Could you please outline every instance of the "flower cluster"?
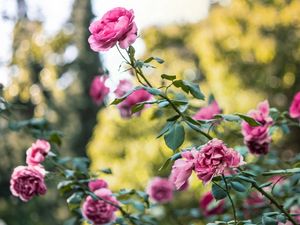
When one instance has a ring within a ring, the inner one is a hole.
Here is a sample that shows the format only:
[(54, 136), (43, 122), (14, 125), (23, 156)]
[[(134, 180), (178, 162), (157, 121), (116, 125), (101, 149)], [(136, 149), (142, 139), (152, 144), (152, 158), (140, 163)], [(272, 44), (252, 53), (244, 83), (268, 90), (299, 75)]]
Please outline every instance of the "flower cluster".
[(95, 104), (99, 105), (103, 103), (104, 99), (109, 93), (110, 89), (106, 86), (107, 75), (104, 75), (100, 76), (96, 76), (93, 80), (91, 84), (90, 91), (90, 95)]
[(29, 201), (33, 196), (38, 195), (43, 195), (46, 193), (47, 189), (44, 178), (45, 178), (46, 172), (41, 164), (45, 159), (49, 152), (51, 147), (47, 141), (43, 140), (38, 140), (26, 151), (26, 160), (27, 166), (19, 166), (15, 168), (11, 176), (10, 183), (10, 188), (11, 192), (14, 196), (18, 197), (23, 201)]
[(273, 120), (272, 119), (269, 115), (269, 105), (268, 101), (264, 101), (259, 104), (256, 110), (252, 110), (247, 114), (250, 116), (261, 124), (262, 125), (256, 126), (252, 126), (246, 122), (242, 122), (242, 133), (244, 137), (244, 142), (247, 146), (249, 150), (252, 154), (267, 154), (269, 150), (269, 145), (271, 141), (271, 137), (269, 134), (269, 129), (272, 124)]
[(195, 148), (190, 151), (182, 152), (182, 159), (176, 160), (172, 168), (172, 174), (174, 184), (177, 189), (180, 189), (187, 181), (193, 171), (196, 173), (197, 177), (205, 183), (207, 183), (211, 181), (213, 177), (219, 176), (225, 173), (227, 169), (236, 168), (244, 164), (243, 157), (236, 151), (231, 148), (228, 148), (222, 141), (217, 139), (213, 139), (203, 146), (202, 146), (200, 151), (196, 150)]
[(94, 193), (99, 199), (95, 199), (91, 196), (87, 196), (82, 206), (82, 213), (84, 217), (88, 220), (92, 222), (92, 224), (99, 225), (110, 223), (114, 221), (116, 217), (115, 215), (115, 211), (117, 211), (119, 203), (112, 193), (108, 188), (108, 184), (103, 180), (101, 179), (97, 179), (99, 180), (94, 180), (89, 182), (89, 187), (90, 191)]

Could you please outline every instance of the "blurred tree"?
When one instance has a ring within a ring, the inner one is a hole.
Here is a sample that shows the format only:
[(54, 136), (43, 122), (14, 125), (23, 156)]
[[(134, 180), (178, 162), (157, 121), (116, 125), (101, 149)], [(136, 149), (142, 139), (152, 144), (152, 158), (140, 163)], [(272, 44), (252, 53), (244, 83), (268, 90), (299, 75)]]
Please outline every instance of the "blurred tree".
[[(46, 118), (57, 130), (61, 130), (64, 134), (61, 154), (65, 155), (86, 156), (86, 146), (92, 134), (96, 119), (98, 107), (94, 105), (89, 96), (90, 83), (94, 76), (103, 72), (98, 54), (91, 51), (87, 42), (89, 33), (88, 27), (93, 15), (91, 7), (91, 1), (85, 1), (75, 0), (70, 20), (59, 32), (49, 37), (44, 33), (43, 22), (35, 20), (28, 20), (25, 1), (18, 0), (18, 16), (13, 33), (13, 53), (10, 66), (12, 82), (5, 90), (4, 95), (6, 99), (23, 109), (13, 114), (13, 120), (23, 120), (33, 118)], [(0, 180), (1, 186), (0, 197), (0, 217), (10, 225), (61, 224), (69, 215), (66, 204), (59, 200), (57, 192), (52, 187), (47, 196), (26, 204), (19, 204), (20, 200), (10, 197), (9, 184), (10, 173), (15, 166), (25, 163), (25, 151), (33, 140), (25, 131), (17, 133), (7, 131), (10, 121), (1, 120), (0, 124), (1, 132), (0, 146), (1, 150), (1, 156), (4, 161), (0, 167)], [(15, 207), (18, 213), (10, 209)]]

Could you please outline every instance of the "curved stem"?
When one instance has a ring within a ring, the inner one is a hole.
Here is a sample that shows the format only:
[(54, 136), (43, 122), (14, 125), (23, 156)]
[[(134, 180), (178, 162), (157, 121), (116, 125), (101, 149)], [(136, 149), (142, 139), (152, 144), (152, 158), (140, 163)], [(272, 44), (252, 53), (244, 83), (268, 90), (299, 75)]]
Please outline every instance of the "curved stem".
[(222, 173), (222, 178), (225, 184), (226, 190), (227, 195), (231, 203), (234, 217), (234, 224), (236, 225), (237, 223), (236, 209), (235, 208), (234, 203), (230, 195), (228, 185), (225, 177)]
[(297, 225), (297, 222), (295, 220), (280, 203), (277, 202), (275, 198), (260, 187), (254, 182), (252, 182), (252, 186), (264, 196), (270, 200), (271, 202), (272, 203), (284, 214), (293, 225)]

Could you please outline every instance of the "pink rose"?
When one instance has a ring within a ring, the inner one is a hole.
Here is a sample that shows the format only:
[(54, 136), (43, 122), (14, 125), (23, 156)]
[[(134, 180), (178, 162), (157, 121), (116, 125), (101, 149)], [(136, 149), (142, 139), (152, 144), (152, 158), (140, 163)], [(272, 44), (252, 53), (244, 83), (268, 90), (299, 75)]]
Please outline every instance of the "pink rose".
[(194, 166), (194, 154), (198, 154), (196, 150), (192, 150), (190, 151), (186, 151), (181, 153), (182, 159), (177, 159), (172, 167), (172, 169), (171, 174), (169, 178), (172, 183), (173, 183), (177, 190), (185, 190), (188, 186), (188, 180), (192, 173)]
[(289, 111), (290, 117), (298, 119), (300, 119), (300, 91), (298, 92), (297, 92), (293, 99), (293, 100), (290, 106)]
[(156, 177), (152, 180), (151, 180), (147, 188), (147, 192), (152, 200), (159, 203), (166, 203), (172, 201), (173, 197), (173, 191), (174, 187), (172, 183), (167, 179), (165, 178)]
[[(138, 103), (150, 100), (152, 96), (152, 95), (145, 90), (143, 89), (139, 89), (130, 94), (126, 99), (117, 106), (119, 108), (121, 116), (124, 118), (130, 118), (132, 114), (131, 112), (131, 108)], [(141, 111), (137, 113), (136, 114), (136, 115), (140, 115)]]
[[(102, 199), (106, 200), (107, 201), (99, 200), (95, 200), (90, 196), (87, 197), (84, 202), (82, 208), (82, 212), (83, 216), (91, 222), (96, 225), (100, 225), (109, 223), (114, 221), (116, 217), (115, 215), (115, 211), (117, 211), (118, 207), (114, 207), (119, 205), (119, 203), (110, 190), (105, 188), (102, 188), (95, 191), (95, 195)], [(108, 202), (112, 203), (113, 204), (109, 204)], [(114, 204), (115, 206), (111, 205)]]
[(18, 197), (23, 201), (28, 201), (35, 195), (43, 195), (46, 193), (47, 189), (44, 179), (45, 174), (45, 170), (41, 167), (37, 166), (19, 166), (14, 169), (14, 170), (11, 176), (10, 183), (10, 188), (11, 192), (14, 196)]
[(29, 165), (35, 166), (38, 165), (44, 161), (46, 156), (47, 156), (51, 148), (51, 145), (45, 140), (37, 140), (36, 142), (32, 144), (32, 145), (26, 152), (26, 163)]
[(199, 207), (204, 216), (208, 217), (209, 216), (221, 214), (224, 210), (225, 202), (224, 200), (216, 201), (213, 196), (211, 192), (206, 192), (201, 198), (199, 203)]
[(105, 75), (101, 75), (103, 76), (96, 76), (93, 80), (90, 87), (90, 95), (95, 104), (100, 105), (104, 100), (104, 99), (108, 94), (110, 89), (107, 87), (105, 83), (108, 77)]
[(93, 192), (99, 189), (104, 188), (108, 188), (108, 185), (106, 181), (102, 179), (95, 179), (97, 180), (93, 180), (88, 183), (89, 189), (92, 193)]
[(109, 11), (99, 20), (92, 22), (89, 28), (91, 34), (88, 40), (90, 45), (91, 49), (97, 52), (102, 51), (106, 51), (113, 47), (118, 42), (120, 47), (124, 49), (128, 48), (132, 43), (134, 43), (137, 38), (137, 27), (134, 21), (134, 14), (133, 10), (128, 10), (124, 8), (118, 7)]
[(129, 90), (133, 89), (133, 87), (132, 82), (126, 79), (122, 79), (124, 80), (120, 80), (118, 85), (115, 91), (113, 92), (117, 95), (116, 96), (120, 98), (121, 97), (125, 95)]
[(269, 145), (271, 141), (271, 138), (269, 134), (268, 135), (269, 128), (272, 124), (273, 120), (272, 119), (269, 115), (269, 105), (268, 101), (263, 101), (265, 102), (262, 102), (258, 105), (257, 110), (252, 110), (247, 114), (250, 116), (261, 124), (260, 126), (252, 126), (247, 123), (248, 122), (243, 121), (242, 124), (242, 133), (244, 137), (244, 143), (245, 143), (252, 154), (266, 154), (268, 153)]
[(194, 165), (194, 169), (199, 179), (206, 183), (211, 182), (212, 178), (220, 175), (224, 173), (227, 168), (234, 168), (238, 167), (244, 163), (243, 158), (239, 153), (231, 148), (226, 147), (223, 141), (217, 139), (213, 139), (203, 146), (202, 148), (195, 157)]
[(200, 109), (193, 117), (196, 120), (205, 120), (212, 119), (216, 114), (220, 114), (222, 111), (219, 106), (217, 102), (214, 100), (212, 103), (207, 106)]

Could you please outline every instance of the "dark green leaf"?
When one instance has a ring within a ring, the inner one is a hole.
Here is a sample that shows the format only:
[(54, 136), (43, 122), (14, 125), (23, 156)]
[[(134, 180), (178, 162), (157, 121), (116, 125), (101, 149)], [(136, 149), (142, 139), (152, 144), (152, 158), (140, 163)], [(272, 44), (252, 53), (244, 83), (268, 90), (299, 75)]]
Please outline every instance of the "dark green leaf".
[(263, 216), (262, 219), (262, 224), (265, 225), (277, 225), (278, 223), (279, 222), (275, 219), (267, 216)]
[(153, 95), (158, 95), (162, 94), (161, 90), (155, 88), (147, 87), (143, 87), (143, 89), (144, 89), (148, 92)]
[(230, 183), (233, 189), (239, 192), (245, 192), (247, 189), (243, 184), (237, 181), (233, 181)]
[(194, 97), (198, 99), (203, 100), (205, 99), (205, 97), (203, 93), (201, 91), (198, 84), (187, 81), (183, 81), (183, 84), (187, 86), (190, 92)]
[(227, 195), (227, 194), (222, 188), (221, 189), (218, 185), (214, 184), (212, 186), (212, 193), (215, 199), (218, 200), (224, 199)]
[(100, 171), (106, 174), (112, 174), (112, 170), (109, 168), (102, 168), (104, 169), (100, 169)]
[(168, 147), (172, 149), (174, 151), (180, 147), (183, 144), (185, 137), (184, 127), (180, 124), (175, 124), (175, 125), (171, 127), (167, 133), (165, 134), (164, 139)]
[(144, 106), (143, 102), (142, 104), (138, 104), (134, 105), (131, 109), (131, 113), (133, 114), (142, 110), (143, 110)]
[(243, 114), (237, 113), (234, 114), (238, 116), (250, 125), (253, 126), (260, 126), (261, 124), (257, 121), (251, 117)]
[(165, 134), (167, 132), (168, 132), (171, 127), (174, 126), (174, 125), (176, 121), (170, 121), (168, 122), (167, 122), (163, 129), (160, 131), (157, 137), (158, 138)]
[(161, 78), (164, 79), (172, 81), (176, 79), (176, 75), (171, 75), (163, 74), (162, 73)]

